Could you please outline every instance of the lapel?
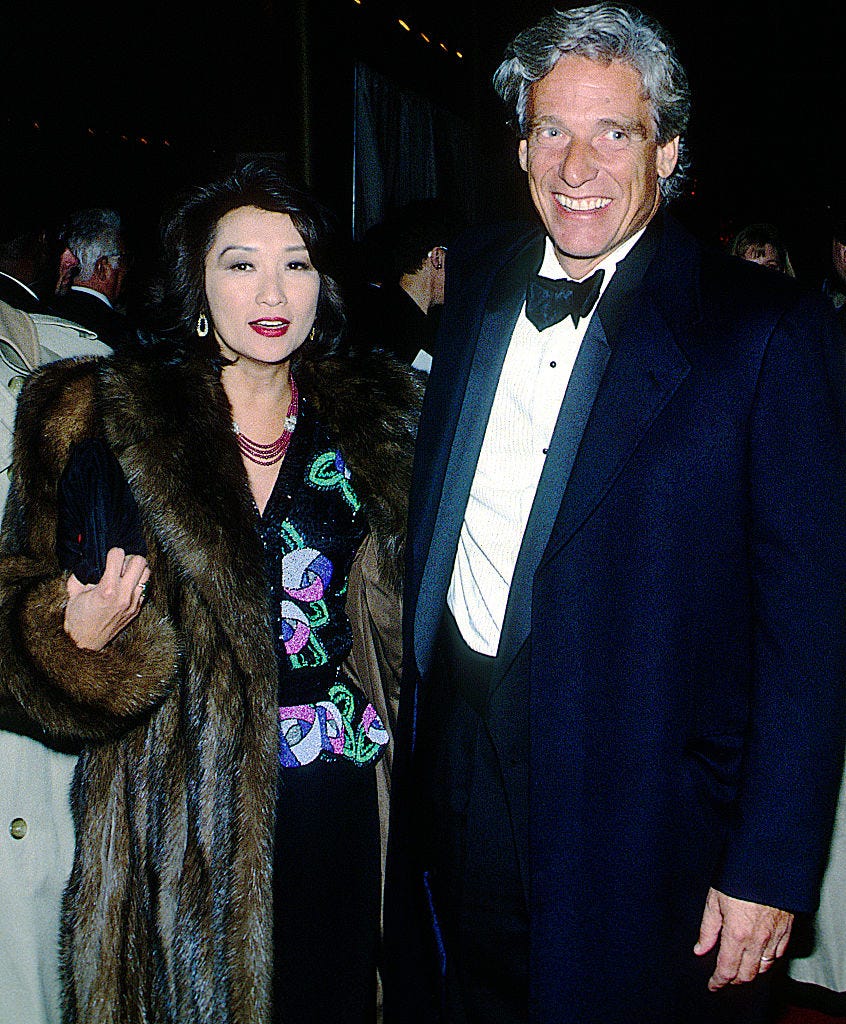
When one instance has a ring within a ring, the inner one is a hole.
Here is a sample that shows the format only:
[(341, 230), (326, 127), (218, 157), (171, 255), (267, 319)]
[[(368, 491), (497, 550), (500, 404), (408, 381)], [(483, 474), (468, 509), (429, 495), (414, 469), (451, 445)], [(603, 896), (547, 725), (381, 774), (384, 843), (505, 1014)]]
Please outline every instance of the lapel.
[(532, 581), (548, 550), (562, 546), (593, 509), (689, 369), (646, 286), (647, 275), (659, 249), (664, 231), (663, 217), (655, 217), (625, 261), (617, 269), (590, 322), (568, 384), (518, 556), (503, 624), (497, 673), (501, 683), (531, 631)]
[[(449, 451), (441, 488), (433, 481), (426, 481), (427, 491), (433, 503), (427, 520), (432, 524), (414, 617), (415, 655), (419, 672), (424, 675), (429, 664), (435, 637), (443, 610), (466, 506), (504, 358), (524, 299), (527, 279), (540, 267), (543, 249), (543, 236), (534, 232), (529, 241), (523, 240), (515, 252), (510, 253), (498, 273), (491, 274), (481, 296), (483, 311), (475, 340), (466, 347), (470, 353), (463, 398), (454, 420), (454, 426), (444, 423), (441, 445)], [(431, 497), (440, 494), (440, 501)]]
[(501, 682), (529, 634), (531, 623), (531, 585), (525, 581), (531, 581), (549, 539), (592, 407), (610, 357), (610, 348), (600, 320), (593, 316), (579, 350), (561, 406), (536, 494), (529, 516), (515, 567), (502, 629), (497, 662), (497, 676)]
[[(579, 445), (550, 537), (537, 568), (542, 570), (545, 563), (566, 544), (603, 498), (639, 444), (689, 372), (689, 363), (675, 340), (679, 333), (685, 334), (698, 315), (693, 261), (687, 248), (675, 243), (677, 230), (667, 217), (658, 215), (643, 236), (644, 249), (637, 245), (630, 255), (638, 258), (627, 267), (622, 263), (596, 311), (609, 343), (610, 357)], [(673, 307), (670, 316), (665, 315), (664, 302)]]

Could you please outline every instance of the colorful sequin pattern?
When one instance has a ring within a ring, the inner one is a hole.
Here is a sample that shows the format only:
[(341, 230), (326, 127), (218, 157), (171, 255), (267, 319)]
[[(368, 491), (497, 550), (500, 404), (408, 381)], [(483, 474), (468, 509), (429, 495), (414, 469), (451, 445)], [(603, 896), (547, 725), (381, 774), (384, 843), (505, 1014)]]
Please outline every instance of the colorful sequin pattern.
[(280, 666), (279, 757), (282, 768), (294, 768), (320, 760), (344, 759), (359, 765), (372, 764), (382, 753), (389, 737), (373, 706), (342, 672), (341, 665), (351, 650), (352, 636), (345, 608), (347, 581), (353, 558), (368, 529), (350, 470), (304, 400), (293, 438), (259, 527), (264, 548)]
[(316, 667), (328, 663), (327, 652), (320, 639), (320, 630), (331, 620), (325, 599), (333, 573), (332, 561), (315, 548), (307, 546), (304, 539), (290, 522), (286, 521), (279, 527), (283, 542), (292, 545), (282, 558), (281, 571), (283, 593), (288, 596), (279, 602), (281, 626), (280, 636), (293, 668)]
[(309, 480), (316, 486), (329, 489), (336, 488), (342, 492), (345, 499), (354, 511), (358, 510), (360, 503), (358, 498), (350, 484), (350, 473), (339, 451), (322, 453), (312, 464), (309, 473)]
[(388, 735), (373, 706), (369, 703), (362, 707), (363, 699), (344, 683), (340, 682), (329, 690), (329, 700), (316, 703), (280, 708), (280, 764), (287, 768), (308, 764), (320, 757), (331, 759), (342, 757), (362, 766), (374, 763), (379, 757), (388, 741)]

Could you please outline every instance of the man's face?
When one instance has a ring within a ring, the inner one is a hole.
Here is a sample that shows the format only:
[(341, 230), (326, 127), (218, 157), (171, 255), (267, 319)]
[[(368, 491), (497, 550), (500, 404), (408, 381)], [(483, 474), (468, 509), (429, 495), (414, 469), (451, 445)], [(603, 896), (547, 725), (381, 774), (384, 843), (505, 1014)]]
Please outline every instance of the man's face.
[(119, 299), (123, 291), (126, 276), (131, 260), (122, 237), (118, 237), (115, 250), (105, 254), (98, 259), (93, 277), (86, 284), (99, 290), (114, 303)]
[(127, 257), (125, 253), (121, 252), (109, 257), (108, 289), (110, 297), (114, 302), (120, 297), (123, 291), (127, 270)]
[(748, 247), (742, 254), (741, 258), (747, 261), (756, 263), (769, 269), (781, 271), (781, 262), (774, 246), (770, 243), (766, 243), (762, 245)]
[(842, 241), (834, 238), (832, 242), (832, 266), (841, 283), (846, 287), (846, 241)]
[(551, 71), (530, 89), (528, 137), (519, 143), (519, 163), (528, 173), (531, 196), (557, 252), (558, 260), (565, 272), (578, 279), (591, 272), (598, 262), (650, 221), (660, 202), (658, 178), (671, 175), (678, 157), (678, 137), (663, 145), (657, 144), (650, 106), (642, 92), (640, 74), (628, 65), (614, 60), (606, 65), (574, 54), (561, 57)]

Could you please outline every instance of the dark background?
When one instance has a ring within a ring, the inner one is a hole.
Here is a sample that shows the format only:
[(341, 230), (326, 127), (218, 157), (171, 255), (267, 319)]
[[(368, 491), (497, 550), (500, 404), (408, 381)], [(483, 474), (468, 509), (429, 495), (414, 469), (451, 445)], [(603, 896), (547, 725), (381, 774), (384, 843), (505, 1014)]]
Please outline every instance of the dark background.
[[(139, 246), (152, 237), (164, 203), (184, 184), (208, 177), (236, 153), (275, 153), (338, 214), (342, 224), (351, 224), (354, 67), (359, 61), (467, 121), (467, 167), (474, 184), (469, 220), (529, 214), (523, 178), (515, 163), (515, 143), (489, 81), (509, 38), (552, 8), (532, 0), (504, 4), (457, 0), (236, 0), (225, 5), (188, 0), (126, 0), (78, 11), (32, 0), (0, 15), (0, 63), (4, 71), (0, 118), (0, 213), (34, 208), (49, 215), (82, 204), (119, 205), (135, 226)], [(704, 238), (721, 242), (750, 220), (771, 220), (783, 230), (799, 277), (818, 278), (827, 264), (827, 210), (846, 194), (844, 167), (846, 3), (826, 0), (792, 9), (753, 0), (715, 0), (711, 3), (658, 0), (642, 6), (671, 30), (691, 78), (694, 101), (689, 143), (694, 166), (690, 194), (677, 204), (677, 215)]]

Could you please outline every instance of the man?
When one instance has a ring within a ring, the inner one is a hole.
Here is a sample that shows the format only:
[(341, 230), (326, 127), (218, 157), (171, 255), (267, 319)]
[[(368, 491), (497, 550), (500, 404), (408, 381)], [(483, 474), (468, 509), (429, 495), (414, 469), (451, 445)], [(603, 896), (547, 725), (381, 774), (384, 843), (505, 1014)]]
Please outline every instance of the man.
[[(10, 707), (0, 707), (0, 905), (4, 909), (0, 932), (0, 1024), (60, 1024), (59, 927), (62, 895), (73, 865), (74, 833), (68, 792), (77, 758), (71, 751), (56, 749), (46, 737), (17, 732), (27, 728)], [(49, 314), (27, 314), (0, 300), (0, 513), (8, 495), (14, 423), (18, 393), (25, 377), (36, 367), (60, 358), (108, 354), (110, 350), (91, 332)]]
[(117, 210), (106, 208), (90, 208), (76, 211), (67, 218), (61, 232), (65, 246), (61, 261), (76, 259), (79, 266), (70, 288), (62, 295), (57, 294), (54, 304), (56, 311), (63, 317), (90, 329), (113, 347), (120, 347), (125, 342), (129, 327), (126, 317), (117, 307), (123, 294), (130, 258), (127, 250), (121, 216)]
[[(756, 1020), (765, 1010), (768, 970), (786, 951), (793, 913), (813, 909), (832, 821), (842, 755), (846, 488), (836, 325), (824, 303), (789, 280), (700, 247), (664, 210), (677, 182), (690, 101), (686, 77), (662, 28), (636, 10), (605, 3), (550, 15), (514, 40), (493, 81), (520, 124), (519, 156), (543, 230), (479, 232), (451, 247), (442, 324), (420, 424), (407, 540), (404, 673), (395, 757), (385, 912), (385, 1020), (554, 1024), (685, 1024)], [(570, 311), (556, 313), (557, 277)]]
[(426, 372), (430, 370), (440, 310), (444, 300), (445, 263), (448, 246), (455, 232), (456, 219), (438, 200), (420, 200), (405, 205), (393, 212), (379, 227), (377, 244), (381, 251), (379, 263), (385, 272), (377, 288), (369, 283), (361, 293), (359, 302), (353, 304), (354, 328), (366, 347), (386, 349), (401, 360)]

